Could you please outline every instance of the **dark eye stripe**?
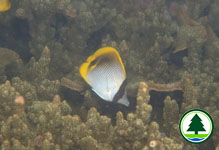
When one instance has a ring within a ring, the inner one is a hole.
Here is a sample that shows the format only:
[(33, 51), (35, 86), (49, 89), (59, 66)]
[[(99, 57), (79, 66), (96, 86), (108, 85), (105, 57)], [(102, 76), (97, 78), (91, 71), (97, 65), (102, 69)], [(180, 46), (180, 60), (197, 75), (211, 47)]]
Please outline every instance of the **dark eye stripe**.
[(92, 61), (89, 65), (88, 69), (89, 69), (94, 65), (97, 63), (98, 59), (96, 59)]
[(94, 60), (91, 62), (90, 63), (88, 67), (88, 70), (92, 68), (92, 66), (96, 65), (96, 66), (100, 67), (101, 66), (106, 66), (113, 63), (115, 60), (113, 59), (116, 59), (111, 56), (113, 55), (108, 55), (106, 56), (102, 56), (98, 57)]

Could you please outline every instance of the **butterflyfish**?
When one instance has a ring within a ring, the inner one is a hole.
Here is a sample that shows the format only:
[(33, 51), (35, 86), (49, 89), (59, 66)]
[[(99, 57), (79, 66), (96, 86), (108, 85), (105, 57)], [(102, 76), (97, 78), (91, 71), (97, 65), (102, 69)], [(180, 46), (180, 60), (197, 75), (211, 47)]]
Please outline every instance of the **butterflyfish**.
[(11, 3), (7, 0), (0, 0), (0, 12), (3, 12), (9, 10), (11, 7)]
[(126, 72), (121, 58), (117, 50), (111, 47), (105, 47), (98, 49), (95, 53), (87, 58), (86, 62), (81, 65), (80, 68), (80, 74), (85, 81), (89, 84), (94, 92), (100, 97), (104, 100), (112, 102), (116, 102), (122, 104), (126, 106), (129, 106), (129, 102), (126, 93)]

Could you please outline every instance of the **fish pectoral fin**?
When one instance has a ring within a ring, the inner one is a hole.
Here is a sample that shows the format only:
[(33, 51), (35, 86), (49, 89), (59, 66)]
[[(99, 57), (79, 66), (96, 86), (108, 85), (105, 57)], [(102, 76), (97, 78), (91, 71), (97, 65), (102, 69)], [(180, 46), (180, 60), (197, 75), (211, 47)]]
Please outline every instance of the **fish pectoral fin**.
[(99, 92), (93, 88), (92, 89), (98, 96), (104, 100), (109, 101), (111, 101), (110, 95), (105, 92)]

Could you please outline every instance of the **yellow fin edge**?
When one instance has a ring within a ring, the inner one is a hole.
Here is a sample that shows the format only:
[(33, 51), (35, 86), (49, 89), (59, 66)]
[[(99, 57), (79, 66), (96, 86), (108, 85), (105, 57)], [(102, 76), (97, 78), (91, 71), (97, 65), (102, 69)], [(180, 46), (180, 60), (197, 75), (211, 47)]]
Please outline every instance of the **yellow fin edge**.
[(105, 54), (110, 53), (115, 53), (122, 67), (123, 71), (126, 77), (126, 73), (124, 65), (120, 56), (117, 50), (111, 47), (104, 47), (99, 49), (95, 52), (95, 53), (87, 58), (86, 62), (81, 65), (80, 68), (80, 73), (83, 79), (89, 84), (88, 80), (87, 82), (87, 78), (86, 75), (87, 77), (88, 68), (91, 62), (97, 58), (98, 57)]

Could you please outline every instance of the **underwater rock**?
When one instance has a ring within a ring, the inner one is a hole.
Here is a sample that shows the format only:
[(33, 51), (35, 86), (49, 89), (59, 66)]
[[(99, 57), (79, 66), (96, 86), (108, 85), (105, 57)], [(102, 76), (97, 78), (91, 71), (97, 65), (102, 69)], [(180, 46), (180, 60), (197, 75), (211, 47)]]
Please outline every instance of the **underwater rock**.
[(1, 61), (0, 66), (0, 70), (2, 70), (8, 65), (12, 63), (17, 61), (19, 59), (19, 55), (14, 51), (7, 48), (0, 48), (0, 59)]

